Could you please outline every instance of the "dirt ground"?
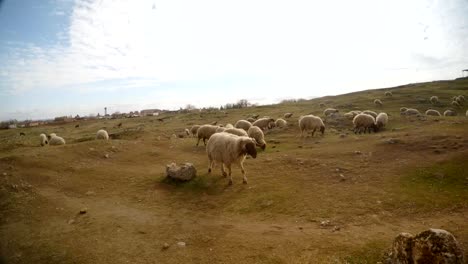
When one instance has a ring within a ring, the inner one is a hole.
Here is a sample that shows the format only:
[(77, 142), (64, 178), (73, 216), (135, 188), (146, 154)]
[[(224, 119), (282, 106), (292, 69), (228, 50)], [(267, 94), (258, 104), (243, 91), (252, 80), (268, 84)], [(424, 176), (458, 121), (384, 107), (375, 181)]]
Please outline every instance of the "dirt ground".
[[(226, 116), (199, 117), (196, 121), (189, 113), (159, 122), (155, 116), (124, 120), (81, 121), (78, 129), (75, 123), (25, 129), (26, 137), (18, 136), (19, 131), (1, 131), (2, 148), (0, 152), (1, 201), (0, 238), (2, 263), (377, 263), (390, 246), (394, 237), (401, 232), (417, 233), (428, 228), (441, 228), (452, 232), (468, 253), (468, 119), (464, 117), (446, 118), (412, 119), (393, 114), (386, 130), (377, 134), (355, 135), (350, 131), (350, 122), (343, 127), (328, 128), (324, 136), (300, 138), (296, 118), (291, 119), (289, 127), (266, 132), (267, 149), (255, 159), (247, 159), (245, 163), (249, 183), (244, 186), (239, 168), (233, 167), (234, 185), (228, 186), (217, 167), (211, 175), (207, 173), (208, 162), (203, 144), (196, 148), (194, 138), (172, 138), (171, 134), (195, 123), (210, 122), (214, 119), (233, 123), (248, 112), (235, 111)], [(186, 184), (165, 181), (165, 165), (171, 162), (192, 162), (198, 170), (198, 178)], [(55, 131), (68, 141), (64, 146), (38, 146), (38, 133)], [(93, 140), (94, 132), (103, 126), (116, 137), (107, 142)], [(285, 113), (287, 105), (276, 110)], [(122, 128), (115, 127), (119, 122), (123, 122)]]

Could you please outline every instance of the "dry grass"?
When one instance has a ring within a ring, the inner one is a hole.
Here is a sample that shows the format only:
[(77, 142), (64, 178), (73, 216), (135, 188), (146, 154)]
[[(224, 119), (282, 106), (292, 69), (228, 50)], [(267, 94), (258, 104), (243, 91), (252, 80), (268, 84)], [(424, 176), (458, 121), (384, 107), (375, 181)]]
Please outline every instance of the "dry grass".
[[(444, 112), (453, 95), (467, 94), (468, 80), (457, 80), (409, 85), (390, 89), (394, 97), (386, 98), (383, 90), (372, 90), (299, 102), (220, 112), (164, 115), (164, 123), (153, 117), (116, 120), (84, 121), (75, 129), (75, 124), (0, 131), (0, 173), (7, 173), (0, 180), (0, 228), (1, 257), (8, 263), (266, 263), (376, 263), (399, 232), (418, 232), (430, 227), (442, 228), (453, 232), (468, 253), (468, 179), (466, 158), (468, 154), (468, 119), (463, 116), (447, 118), (408, 118), (398, 115), (401, 106), (418, 108), (422, 113), (430, 107)], [(195, 138), (171, 139), (171, 135), (195, 124), (212, 123), (232, 123), (251, 114), (281, 117), (287, 112), (295, 113), (287, 128), (266, 133), (267, 149), (245, 163), (249, 184), (243, 186), (240, 170), (233, 168), (234, 185), (229, 187), (217, 167), (212, 174), (207, 174), (207, 159), (203, 145), (195, 148)], [(353, 109), (383, 111), (390, 115), (390, 123), (386, 130), (378, 134), (354, 135), (348, 120), (326, 120), (326, 136), (301, 139), (296, 120), (300, 115), (311, 113), (321, 115), (320, 103), (340, 109), (341, 114)], [(164, 177), (165, 165), (171, 162), (192, 162), (198, 170), (198, 178), (187, 183), (168, 182)], [(39, 147), (38, 134), (55, 132), (67, 140), (67, 145)], [(95, 131), (106, 128), (114, 138), (108, 142), (94, 141)], [(436, 94), (442, 101), (437, 107), (431, 106), (428, 98)], [(385, 104), (377, 110), (372, 102), (379, 97)], [(183, 249), (174, 244), (184, 240), (188, 245)], [(88, 207), (88, 214), (78, 215), (81, 207)], [(167, 250), (160, 249), (165, 242), (171, 245)], [(21, 130), (27, 136), (18, 136)], [(467, 110), (458, 109), (460, 115)], [(393, 138), (394, 144), (386, 142)]]

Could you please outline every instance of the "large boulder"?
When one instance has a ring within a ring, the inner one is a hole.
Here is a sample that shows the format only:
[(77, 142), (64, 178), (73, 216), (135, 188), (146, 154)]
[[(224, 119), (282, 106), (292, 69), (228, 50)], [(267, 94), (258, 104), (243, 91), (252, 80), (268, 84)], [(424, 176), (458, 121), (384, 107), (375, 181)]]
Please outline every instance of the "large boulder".
[(414, 236), (408, 233), (401, 233), (394, 240), (390, 257), (386, 263), (399, 264), (461, 264), (465, 263), (462, 249), (453, 235), (447, 231), (439, 229), (429, 229)]
[(172, 179), (183, 181), (187, 181), (192, 180), (195, 176), (196, 178), (196, 170), (193, 164), (191, 163), (186, 163), (180, 166), (179, 167), (176, 163), (173, 163), (166, 165), (166, 176)]

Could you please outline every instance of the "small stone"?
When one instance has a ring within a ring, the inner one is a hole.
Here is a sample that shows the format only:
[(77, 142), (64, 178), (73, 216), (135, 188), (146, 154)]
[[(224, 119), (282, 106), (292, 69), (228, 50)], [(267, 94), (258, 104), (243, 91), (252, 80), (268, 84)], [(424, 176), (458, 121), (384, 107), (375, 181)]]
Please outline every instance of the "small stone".
[(345, 138), (346, 136), (346, 134), (340, 134), (339, 137), (341, 138)]
[(87, 191), (85, 194), (89, 196), (91, 195), (95, 195), (95, 192), (91, 191)]
[(338, 226), (334, 226), (332, 230), (332, 232), (335, 232), (340, 230), (341, 228)]
[(86, 208), (82, 208), (79, 213), (82, 214), (86, 214), (87, 212), (87, 208), (85, 207)]
[(325, 221), (321, 221), (320, 224), (321, 227), (326, 227), (330, 225), (331, 223), (331, 221), (329, 220), (323, 220)]
[(6, 176), (9, 175), (5, 172), (3, 172), (3, 176)]
[(70, 219), (68, 222), (69, 225), (70, 223), (70, 225), (76, 222), (75, 221), (74, 219)]
[(339, 174), (340, 178), (340, 181), (345, 181), (346, 179), (344, 175), (343, 174)]
[(168, 243), (164, 243), (162, 247), (163, 250), (167, 250), (170, 246)]
[(196, 178), (196, 170), (193, 164), (191, 163), (186, 163), (180, 166), (179, 167), (176, 163), (173, 163), (166, 165), (166, 176), (170, 178), (178, 180), (187, 181), (192, 180), (195, 176)]
[(95, 149), (91, 147), (92, 148), (89, 148), (90, 151), (94, 151)]
[(363, 153), (360, 151), (354, 151), (355, 154), (360, 155)]
[(105, 154), (104, 158), (105, 157), (107, 160), (109, 158), (109, 154)]
[(178, 244), (177, 245), (180, 247), (185, 247), (186, 245), (186, 243), (181, 241), (176, 243)]

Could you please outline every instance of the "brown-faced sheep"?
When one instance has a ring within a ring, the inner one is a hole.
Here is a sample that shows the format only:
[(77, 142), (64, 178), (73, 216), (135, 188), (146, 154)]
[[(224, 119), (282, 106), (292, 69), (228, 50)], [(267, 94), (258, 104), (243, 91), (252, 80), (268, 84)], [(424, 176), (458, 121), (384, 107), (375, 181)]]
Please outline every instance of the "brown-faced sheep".
[(383, 106), (383, 104), (381, 100), (380, 99), (376, 99), (373, 101), (376, 106), (381, 107)]

